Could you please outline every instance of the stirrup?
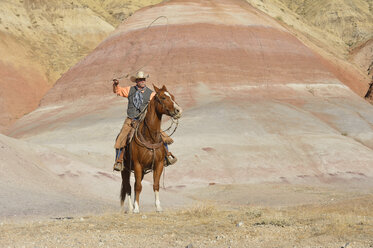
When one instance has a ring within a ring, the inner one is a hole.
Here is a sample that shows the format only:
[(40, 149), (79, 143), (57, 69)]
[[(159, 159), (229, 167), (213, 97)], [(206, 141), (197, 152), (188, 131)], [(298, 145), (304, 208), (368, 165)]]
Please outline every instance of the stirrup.
[(124, 163), (120, 161), (116, 161), (114, 164), (113, 169), (115, 171), (123, 171), (124, 167), (123, 164)]
[(165, 159), (165, 167), (167, 167), (167, 166), (175, 164), (177, 161), (177, 159), (171, 152), (169, 156), (168, 154)]

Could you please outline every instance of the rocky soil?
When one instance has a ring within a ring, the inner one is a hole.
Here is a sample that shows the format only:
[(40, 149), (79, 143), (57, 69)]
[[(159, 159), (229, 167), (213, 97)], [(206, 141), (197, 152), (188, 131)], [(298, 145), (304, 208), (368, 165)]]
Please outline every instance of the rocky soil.
[[(204, 200), (189, 206), (176, 209), (168, 209), (162, 213), (148, 212), (143, 212), (139, 214), (117, 213), (109, 212), (99, 215), (57, 216), (47, 220), (10, 221), (4, 219), (0, 224), (0, 241), (3, 247), (146, 247), (323, 247), (343, 247), (362, 248), (373, 247), (373, 197), (371, 193), (356, 193), (327, 188), (308, 187), (298, 186), (263, 185), (241, 186), (236, 190), (234, 185), (230, 185), (230, 190), (225, 189), (225, 193), (235, 195), (236, 201), (228, 201), (223, 199), (219, 204), (213, 200)], [(274, 194), (278, 193), (290, 196), (289, 200), (296, 193), (309, 203), (296, 200), (291, 206), (278, 204), (275, 199), (271, 199), (266, 193)], [(259, 203), (242, 202), (248, 199), (236, 194), (244, 188), (250, 191), (255, 189), (258, 195), (262, 192), (262, 199), (267, 199), (267, 204)], [(219, 186), (210, 186), (205, 192), (215, 193), (223, 189)]]

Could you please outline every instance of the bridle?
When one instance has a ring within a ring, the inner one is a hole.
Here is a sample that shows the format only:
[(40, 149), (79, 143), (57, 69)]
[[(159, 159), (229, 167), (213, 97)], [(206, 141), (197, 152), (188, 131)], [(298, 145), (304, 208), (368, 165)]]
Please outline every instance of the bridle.
[[(158, 102), (159, 103), (162, 105), (163, 109), (165, 109), (170, 117), (171, 117), (172, 122), (170, 126), (165, 130), (163, 130), (164, 132), (168, 131), (172, 128), (174, 124), (176, 124), (174, 129), (170, 135), (168, 136), (172, 136), (175, 132), (178, 126), (179, 122), (179, 120), (174, 118), (176, 114), (174, 114), (172, 115), (169, 110), (165, 107), (164, 103), (161, 100), (158, 95), (158, 92), (155, 96), (155, 98)], [(172, 100), (171, 96), (170, 97)]]
[[(146, 174), (153, 170), (154, 170), (155, 158), (155, 150), (160, 148), (164, 145), (162, 139), (157, 143), (150, 143), (150, 142), (145, 140), (145, 139), (139, 130), (140, 122), (144, 120), (144, 125), (149, 131), (149, 133), (154, 133), (154, 129), (153, 131), (146, 122), (146, 121), (145, 117), (148, 111), (149, 104), (149, 102), (137, 117), (139, 121), (136, 125), (134, 135), (134, 141), (139, 145), (151, 151), (152, 151), (152, 164), (151, 168), (143, 172)], [(171, 117), (172, 118), (172, 122), (170, 126), (170, 127), (163, 131), (167, 131), (170, 130), (175, 122), (175, 120), (173, 117), (176, 115), (171, 115), (170, 111), (166, 108), (163, 102), (159, 97), (157, 93), (155, 96), (155, 100), (158, 101)], [(175, 128), (171, 134), (169, 136), (173, 135), (173, 134), (176, 130), (178, 126), (178, 119), (176, 119), (176, 124)], [(132, 168), (131, 162), (130, 163), (130, 172)], [(131, 144), (129, 147), (130, 147), (131, 150)]]
[(158, 102), (163, 108), (164, 109), (165, 109), (169, 116), (173, 117), (174, 115), (171, 114), (169, 110), (165, 107), (165, 105), (161, 99), (159, 97), (158, 93), (156, 93), (155, 98)]

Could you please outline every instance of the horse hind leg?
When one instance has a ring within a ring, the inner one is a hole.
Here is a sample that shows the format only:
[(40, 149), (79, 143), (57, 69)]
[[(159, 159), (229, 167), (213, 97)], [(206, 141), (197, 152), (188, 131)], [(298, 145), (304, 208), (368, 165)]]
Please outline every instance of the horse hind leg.
[(131, 197), (131, 193), (130, 176), (130, 172), (125, 166), (125, 169), (121, 172), (122, 178), (121, 198), (121, 205), (123, 212), (124, 210), (124, 203), (126, 198), (127, 198), (128, 204), (128, 212), (131, 213), (133, 212), (133, 207)]

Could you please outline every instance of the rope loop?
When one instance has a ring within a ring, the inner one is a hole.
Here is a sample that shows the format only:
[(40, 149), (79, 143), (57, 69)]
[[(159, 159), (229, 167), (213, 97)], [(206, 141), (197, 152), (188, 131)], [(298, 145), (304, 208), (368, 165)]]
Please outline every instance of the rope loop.
[[(141, 35), (149, 30), (150, 27), (158, 20), (162, 18), (165, 18), (167, 22), (166, 25), (166, 30), (162, 44), (166, 44), (165, 43), (167, 39), (169, 27), (169, 22), (168, 17), (161, 15), (163, 16), (159, 16), (155, 19), (142, 31), (140, 35)], [(116, 79), (128, 78), (129, 76), (134, 74), (135, 73), (136, 73), (142, 69), (146, 66), (154, 59), (156, 54), (154, 52), (152, 56), (145, 64), (144, 64), (135, 70), (129, 73), (123, 74), (119, 77), (116, 77), (111, 80)], [(132, 50), (131, 48), (130, 51)]]

